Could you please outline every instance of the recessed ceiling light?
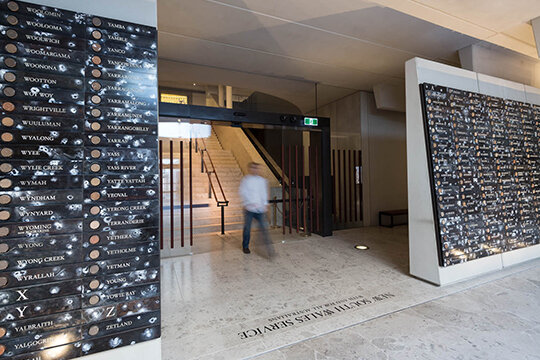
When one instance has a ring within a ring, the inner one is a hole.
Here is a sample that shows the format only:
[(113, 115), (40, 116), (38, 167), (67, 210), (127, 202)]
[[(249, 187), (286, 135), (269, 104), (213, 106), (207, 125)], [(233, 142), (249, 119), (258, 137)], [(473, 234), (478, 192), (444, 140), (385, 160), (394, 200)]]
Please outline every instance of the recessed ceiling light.
[(193, 82), (193, 86), (196, 86), (198, 84), (194, 83)]
[(355, 247), (354, 248), (358, 250), (368, 250), (369, 248), (368, 246), (364, 245), (355, 245)]

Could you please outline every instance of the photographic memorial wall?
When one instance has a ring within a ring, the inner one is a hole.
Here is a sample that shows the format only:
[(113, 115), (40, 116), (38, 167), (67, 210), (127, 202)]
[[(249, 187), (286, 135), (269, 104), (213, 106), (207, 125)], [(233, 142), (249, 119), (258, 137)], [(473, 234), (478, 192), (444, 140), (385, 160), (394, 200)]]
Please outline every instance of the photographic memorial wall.
[(158, 228), (159, 214), (157, 156), (157, 51), (156, 30), (150, 27), (22, 2), (1, 0), (0, 5), (0, 346), (0, 358), (19, 360), (41, 359), (52, 360), (73, 358), (157, 338), (160, 334), (159, 260)]
[(540, 106), (431, 84), (420, 84), (424, 114), (424, 120), (434, 213), (440, 265), (448, 266), (537, 244), (540, 236)]

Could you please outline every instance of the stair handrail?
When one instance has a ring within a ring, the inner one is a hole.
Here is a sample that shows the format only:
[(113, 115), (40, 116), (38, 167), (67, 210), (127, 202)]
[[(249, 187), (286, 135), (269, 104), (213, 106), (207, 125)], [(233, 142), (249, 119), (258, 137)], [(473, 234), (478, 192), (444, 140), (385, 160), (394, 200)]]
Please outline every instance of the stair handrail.
[[(200, 149), (203, 163), (206, 172), (209, 178), (209, 180), (214, 197), (219, 207), (221, 203), (226, 204), (223, 206), (228, 206), (229, 201), (228, 201), (216, 170), (212, 159), (205, 142), (203, 138), (201, 138), (202, 143), (204, 148)], [(212, 172), (215, 176), (215, 178), (219, 187), (219, 190), (223, 199), (221, 202), (218, 198), (213, 183), (211, 176)], [(204, 152), (206, 152), (209, 162), (210, 162), (211, 170), (210, 170), (204, 158)]]
[[(228, 201), (220, 181), (218, 175), (211, 157), (205, 142), (204, 138), (200, 138), (204, 147), (204, 148), (199, 149), (201, 152), (201, 160), (203, 169), (206, 173), (208, 177), (211, 191), (213, 194), (216, 201), (217, 205), (221, 210), (221, 234), (225, 234), (225, 217), (224, 208), (229, 205), (229, 201)], [(215, 177), (218, 184), (221, 195), (223, 200), (220, 201), (217, 196), (215, 188), (212, 179), (211, 173), (213, 173)], [(210, 162), (211, 168), (211, 172), (204, 158), (204, 153), (205, 151)], [(198, 146), (197, 139), (196, 140), (196, 147)]]
[(283, 181), (288, 185), (288, 178), (282, 179), (281, 168), (272, 157), (270, 154), (265, 153), (263, 145), (259, 141), (254, 135), (251, 130), (246, 128), (242, 128), (244, 133), (262, 159), (275, 177), (280, 183)]

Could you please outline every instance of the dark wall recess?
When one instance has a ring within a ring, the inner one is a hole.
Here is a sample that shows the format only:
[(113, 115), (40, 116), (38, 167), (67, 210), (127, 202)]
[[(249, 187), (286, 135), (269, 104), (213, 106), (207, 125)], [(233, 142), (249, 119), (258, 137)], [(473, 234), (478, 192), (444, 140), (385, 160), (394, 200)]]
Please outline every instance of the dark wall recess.
[(66, 360), (160, 337), (159, 238), (157, 144), (157, 50), (156, 30), (150, 27), (17, 1), (0, 0), (0, 359), (27, 360), (31, 359)]
[(540, 106), (496, 97), (429, 84), (420, 84), (423, 99), (424, 119), (436, 230), (438, 238), (440, 261), (441, 266), (447, 266), (534, 245), (540, 244)]

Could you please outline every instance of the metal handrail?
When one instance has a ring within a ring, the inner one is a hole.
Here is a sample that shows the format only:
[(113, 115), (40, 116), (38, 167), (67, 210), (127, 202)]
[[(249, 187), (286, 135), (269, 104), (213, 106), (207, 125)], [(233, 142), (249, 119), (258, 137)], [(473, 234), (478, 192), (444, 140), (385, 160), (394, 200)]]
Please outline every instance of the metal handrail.
[[(261, 147), (262, 145), (256, 138), (251, 130), (243, 127), (243, 130), (248, 139), (252, 144), (257, 152), (261, 157), (267, 166), (273, 174), (277, 180), (281, 183), (281, 181), (285, 181), (286, 185), (288, 183), (288, 179), (282, 179), (281, 168), (279, 167), (270, 160), (269, 157), (272, 158), (271, 154), (266, 154)], [(272, 159), (274, 162), (276, 160)]]
[[(198, 139), (195, 139), (196, 146), (196, 150), (200, 150), (201, 154), (201, 158), (202, 166), (201, 171), (206, 173), (208, 177), (209, 181), (210, 188), (210, 192), (209, 196), (214, 195), (214, 199), (216, 200), (217, 206), (221, 208), (221, 234), (225, 234), (225, 222), (224, 207), (228, 206), (229, 202), (227, 199), (220, 181), (213, 162), (206, 146), (206, 144), (203, 138), (201, 138), (202, 144), (205, 148), (198, 148)], [(218, 184), (221, 195), (223, 200), (219, 201), (212, 179), (212, 173), (213, 173)], [(211, 166), (211, 171), (204, 158), (204, 152), (206, 152), (209, 161)]]
[[(202, 143), (205, 148), (201, 149), (201, 155), (203, 164), (206, 172), (209, 178), (209, 180), (214, 197), (219, 206), (223, 206), (219, 204), (224, 202), (226, 207), (229, 202), (227, 199), (220, 181), (213, 162), (210, 154), (206, 146), (205, 140), (201, 138)], [(215, 176), (215, 178), (219, 187), (220, 192), (223, 199), (222, 201), (218, 200), (218, 199), (212, 180), (211, 176), (212, 172)], [(211, 166), (211, 170), (210, 170), (204, 159), (203, 152), (206, 152), (209, 161)]]

